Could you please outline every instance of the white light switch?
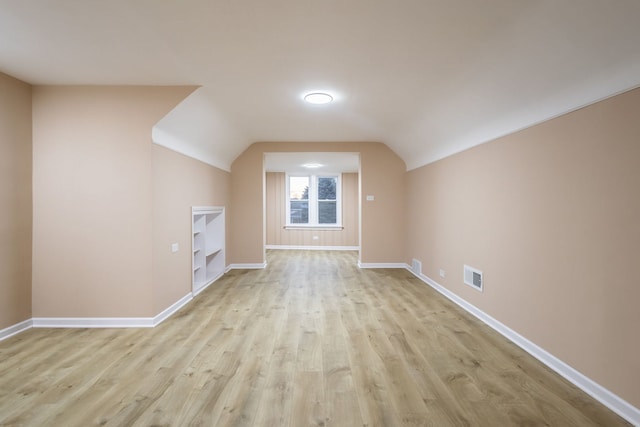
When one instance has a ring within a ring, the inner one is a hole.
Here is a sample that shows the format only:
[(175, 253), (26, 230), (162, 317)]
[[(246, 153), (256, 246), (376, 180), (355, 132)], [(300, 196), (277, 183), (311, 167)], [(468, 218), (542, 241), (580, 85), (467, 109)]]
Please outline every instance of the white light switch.
[(375, 200), (375, 196), (373, 195), (366, 195), (366, 200), (369, 201), (373, 201)]
[(173, 243), (171, 246), (171, 251), (174, 253), (178, 251), (179, 249), (179, 244), (177, 243)]

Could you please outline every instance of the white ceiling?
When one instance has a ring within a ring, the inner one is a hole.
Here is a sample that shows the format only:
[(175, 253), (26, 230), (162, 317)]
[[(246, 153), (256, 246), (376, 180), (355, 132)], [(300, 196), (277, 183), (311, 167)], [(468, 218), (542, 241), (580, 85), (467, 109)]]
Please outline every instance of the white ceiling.
[[(120, 0), (98, 1), (60, 0), (0, 0), (0, 71), (34, 84), (101, 84), (196, 85), (202, 86), (154, 128), (154, 141), (224, 169), (254, 141), (382, 141), (404, 159), (408, 170), (640, 85), (640, 1), (636, 0), (260, 0)], [(306, 91), (327, 90), (337, 99), (331, 104), (322, 106), (305, 105), (301, 98)]]

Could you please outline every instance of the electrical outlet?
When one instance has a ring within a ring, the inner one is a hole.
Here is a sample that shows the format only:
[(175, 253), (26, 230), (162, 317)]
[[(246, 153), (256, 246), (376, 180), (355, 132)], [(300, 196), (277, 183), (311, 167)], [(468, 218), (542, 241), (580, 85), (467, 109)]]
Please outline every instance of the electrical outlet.
[(319, 240), (319, 236), (313, 236), (312, 239), (315, 240)]
[(446, 273), (445, 270), (441, 269), (439, 270), (439, 274), (441, 278), (445, 278), (446, 277)]
[(179, 248), (179, 244), (177, 243), (173, 243), (171, 246), (171, 250), (173, 253), (178, 252)]

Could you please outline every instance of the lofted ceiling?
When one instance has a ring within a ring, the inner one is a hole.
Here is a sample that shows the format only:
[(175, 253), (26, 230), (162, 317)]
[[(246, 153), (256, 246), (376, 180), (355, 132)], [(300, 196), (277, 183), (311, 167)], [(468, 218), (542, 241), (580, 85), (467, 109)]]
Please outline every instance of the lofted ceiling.
[[(120, 0), (98, 1), (62, 0), (0, 0), (0, 71), (33, 84), (152, 85), (196, 85), (201, 87), (153, 128), (154, 141), (228, 171), (233, 160), (254, 141), (373, 141), (385, 143), (412, 169), (640, 85), (640, 0), (268, 0)], [(330, 92), (336, 100), (328, 105), (304, 104), (303, 93), (320, 90)]]

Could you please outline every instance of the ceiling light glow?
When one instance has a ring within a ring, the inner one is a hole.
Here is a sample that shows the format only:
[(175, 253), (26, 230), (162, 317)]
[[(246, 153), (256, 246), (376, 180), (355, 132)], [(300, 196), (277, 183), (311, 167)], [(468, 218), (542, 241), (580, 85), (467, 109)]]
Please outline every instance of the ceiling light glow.
[(302, 165), (302, 166), (306, 168), (319, 168), (323, 166), (322, 164), (318, 163), (306, 163)]
[(320, 92), (314, 92), (308, 94), (304, 96), (304, 100), (309, 103), (314, 104), (325, 104), (329, 103), (333, 101), (333, 97), (330, 95), (326, 93)]

